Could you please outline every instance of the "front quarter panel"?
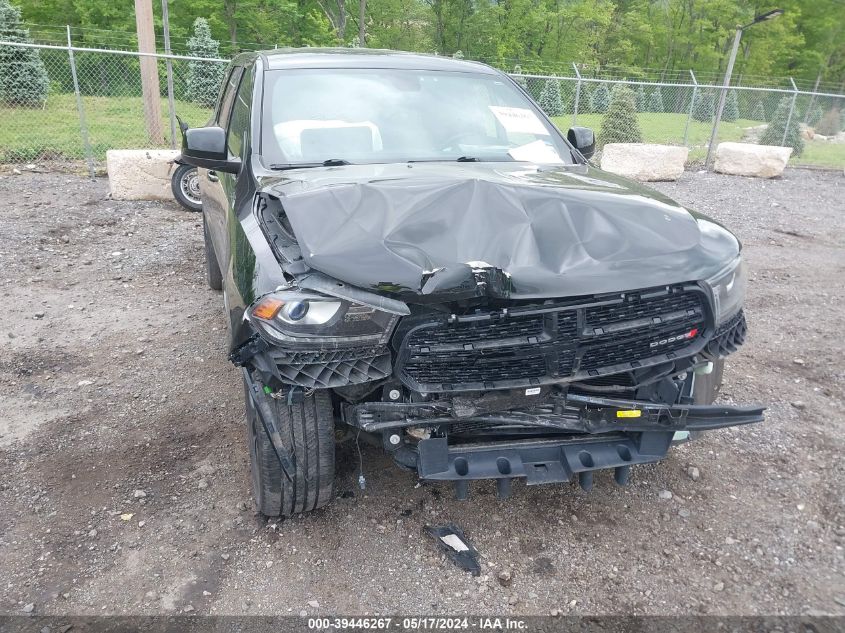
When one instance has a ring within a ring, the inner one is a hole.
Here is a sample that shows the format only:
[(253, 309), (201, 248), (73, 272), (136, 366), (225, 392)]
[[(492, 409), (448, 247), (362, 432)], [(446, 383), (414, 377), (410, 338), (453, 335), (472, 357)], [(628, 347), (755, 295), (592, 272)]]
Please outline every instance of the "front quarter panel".
[(259, 224), (255, 208), (256, 202), (254, 179), (248, 169), (244, 169), (238, 180), (245, 181), (243, 195), (236, 196), (236, 203), (229, 215), (228, 224), (229, 261), (224, 281), (227, 309), (231, 328), (230, 349), (236, 348), (254, 333), (251, 326), (244, 320), (245, 310), (256, 298), (274, 290), (285, 283), (285, 277), (280, 265), (276, 259)]

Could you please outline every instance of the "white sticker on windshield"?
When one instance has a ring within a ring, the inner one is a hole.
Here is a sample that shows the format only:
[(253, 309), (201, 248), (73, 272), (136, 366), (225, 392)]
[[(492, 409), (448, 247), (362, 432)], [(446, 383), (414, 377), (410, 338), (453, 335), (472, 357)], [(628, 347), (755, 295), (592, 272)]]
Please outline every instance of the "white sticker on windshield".
[(488, 106), (489, 108), (507, 132), (516, 133), (524, 133), (549, 136), (549, 133), (537, 115), (529, 109), (512, 107), (496, 106)]
[(540, 164), (561, 164), (564, 162), (554, 148), (543, 140), (539, 140), (511, 149), (507, 153), (515, 160), (529, 162)]

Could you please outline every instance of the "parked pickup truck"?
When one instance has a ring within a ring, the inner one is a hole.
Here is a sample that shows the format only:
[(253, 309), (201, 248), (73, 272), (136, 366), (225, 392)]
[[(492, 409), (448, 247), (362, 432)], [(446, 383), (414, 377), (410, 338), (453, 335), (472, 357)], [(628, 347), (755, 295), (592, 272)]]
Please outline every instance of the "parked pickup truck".
[(529, 485), (577, 480), (589, 490), (595, 470), (611, 468), (619, 485), (627, 482), (632, 465), (660, 461), (674, 443), (700, 431), (762, 421), (762, 407), (713, 405), (722, 378), (723, 358), (741, 346), (747, 333), (743, 307), (747, 279), (738, 239), (716, 222), (650, 190), (589, 165), (596, 141), (591, 130), (573, 126), (564, 137), (517, 82), (484, 64), (438, 57), (372, 50), (301, 49), (246, 53), (233, 59), (211, 121), (204, 127), (183, 130), (182, 162), (198, 167), (209, 286), (223, 291), (232, 360), (243, 372), (254, 497), (263, 515), (282, 516), (314, 510), (333, 500), (335, 441), (363, 437), (379, 442), (399, 466), (416, 472), (423, 481), (451, 481), (461, 499), (474, 479), (494, 479), (503, 498), (517, 477)]

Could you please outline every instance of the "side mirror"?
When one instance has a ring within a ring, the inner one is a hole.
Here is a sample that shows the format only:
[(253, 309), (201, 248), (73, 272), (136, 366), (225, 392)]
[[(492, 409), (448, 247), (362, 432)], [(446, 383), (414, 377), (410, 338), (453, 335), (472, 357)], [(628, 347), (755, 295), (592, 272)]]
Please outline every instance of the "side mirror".
[(183, 140), (181, 158), (184, 163), (198, 167), (224, 172), (236, 174), (240, 171), (241, 163), (240, 159), (230, 159), (226, 145), (226, 135), (225, 130), (219, 127), (202, 127), (200, 128), (183, 128), (182, 133)]
[(567, 135), (567, 139), (585, 158), (589, 159), (595, 153), (595, 135), (592, 129), (584, 127), (575, 126), (569, 129)]

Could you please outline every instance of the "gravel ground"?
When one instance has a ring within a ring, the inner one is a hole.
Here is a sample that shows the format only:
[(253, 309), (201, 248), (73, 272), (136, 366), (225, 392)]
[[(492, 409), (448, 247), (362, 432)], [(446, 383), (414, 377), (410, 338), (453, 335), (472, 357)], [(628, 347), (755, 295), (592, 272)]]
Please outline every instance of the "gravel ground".
[[(323, 511), (281, 522), (265, 522), (254, 513), (250, 493), (241, 386), (237, 372), (225, 359), (222, 300), (205, 286), (200, 218), (168, 203), (111, 202), (105, 182), (46, 172), (0, 176), (0, 295), (4, 304), (0, 333), (0, 613), (75, 614), (499, 613), (504, 614), (845, 614), (845, 522), (842, 336), (845, 325), (845, 178), (839, 173), (791, 170), (780, 180), (767, 181), (693, 173), (657, 188), (734, 228), (743, 241), (752, 279), (748, 298), (749, 341), (727, 364), (724, 401), (765, 403), (769, 408), (765, 424), (714, 432), (676, 449), (663, 464), (635, 468), (630, 487), (620, 488), (603, 472), (589, 495), (573, 485), (515, 487), (511, 500), (498, 502), (492, 482), (473, 485), (469, 501), (457, 502), (448, 487), (420, 486), (375, 449), (364, 448), (367, 491), (358, 491), (355, 446), (340, 446), (336, 500)], [(482, 576), (475, 579), (452, 566), (420, 532), (424, 523), (458, 522), (482, 554)]]

